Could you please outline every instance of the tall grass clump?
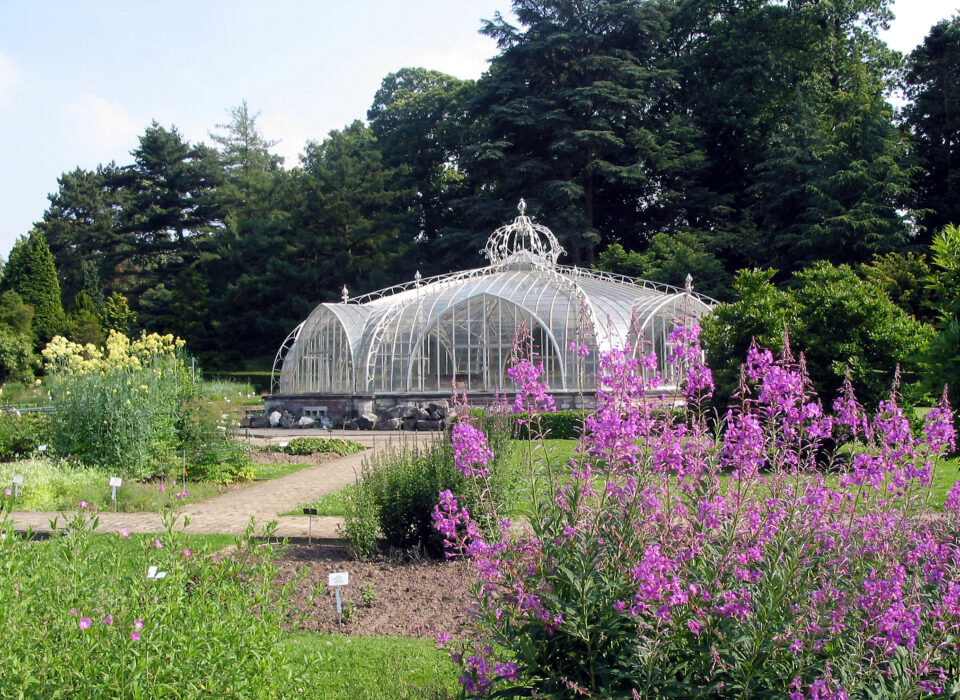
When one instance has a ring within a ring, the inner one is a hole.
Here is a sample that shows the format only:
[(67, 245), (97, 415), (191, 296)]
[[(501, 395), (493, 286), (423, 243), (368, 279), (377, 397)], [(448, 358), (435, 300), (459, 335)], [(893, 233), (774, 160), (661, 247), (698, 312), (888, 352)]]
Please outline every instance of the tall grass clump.
[[(479, 502), (480, 492), (475, 489), (477, 482), (466, 477), (455, 466), (455, 452), (449, 441), (441, 439), (419, 447), (405, 446), (376, 453), (364, 461), (357, 481), (346, 496), (347, 513), (343, 530), (356, 554), (365, 555), (373, 551), (377, 532), (383, 537), (388, 547), (403, 549), (417, 548), (434, 557), (443, 554), (442, 537), (433, 526), (433, 510), (438, 492), (449, 488), (463, 494), (468, 504)], [(485, 498), (507, 509), (517, 477), (511, 472), (512, 462), (506, 458), (510, 439), (509, 426), (492, 414), (485, 422), (491, 441), (501, 447), (501, 458), (491, 458), (487, 466), (488, 476), (483, 485)]]
[[(635, 359), (629, 349), (600, 354), (596, 413), (587, 419), (576, 457), (567, 465), (556, 465), (539, 443), (536, 415), (553, 405), (540, 379), (540, 366), (523, 359), (513, 375), (518, 384), (518, 407), (530, 410), (531, 438), (527, 453), (531, 502), (526, 526), (485, 533), (477, 522), (501, 522), (491, 500), (465, 506), (458, 491), (442, 491), (433, 517), (449, 551), (475, 566), (476, 635), (454, 650), (468, 696), (712, 698), (901, 698), (960, 694), (960, 482), (950, 490), (942, 517), (930, 510), (931, 474), (956, 441), (947, 396), (927, 414), (921, 435), (914, 436), (894, 393), (871, 414), (859, 404), (848, 382), (829, 415), (812, 391), (802, 362), (751, 347), (737, 401), (718, 425), (709, 423), (701, 407), (713, 391), (712, 375), (702, 362), (696, 323), (686, 322), (671, 335), (673, 365), (687, 402), (681, 418), (657, 410), (646, 394), (659, 384), (656, 357)], [(489, 451), (480, 434), (463, 432), (455, 463), (462, 474), (483, 484)]]
[(165, 532), (145, 539), (123, 531), (95, 536), (96, 515), (82, 509), (48, 540), (30, 541), (14, 531), (4, 508), (0, 512), (0, 625), (16, 633), (6, 634), (0, 654), (0, 696), (27, 698), (119, 698), (204, 697), (267, 698), (290, 697), (305, 692), (301, 672), (283, 652), (291, 587), (276, 584), (278, 548), (255, 541), (251, 533), (237, 541), (238, 549), (223, 555), (201, 551), (175, 525), (175, 516), (168, 513)]

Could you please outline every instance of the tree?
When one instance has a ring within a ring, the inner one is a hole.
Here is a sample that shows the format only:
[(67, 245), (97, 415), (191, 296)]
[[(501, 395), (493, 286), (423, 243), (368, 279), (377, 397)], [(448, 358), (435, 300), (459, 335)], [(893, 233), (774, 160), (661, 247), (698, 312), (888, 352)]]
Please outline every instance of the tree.
[(951, 223), (960, 224), (960, 15), (950, 20), (944, 20), (934, 26), (922, 44), (913, 51), (907, 60), (904, 78), (904, 91), (910, 101), (903, 111), (904, 125), (912, 138), (914, 154), (919, 166), (914, 179), (916, 194), (913, 204), (920, 213), (919, 221), (924, 240), (928, 240), (944, 226)]
[(717, 305), (702, 321), (702, 340), (706, 355), (706, 363), (713, 371), (715, 383), (715, 400), (720, 408), (724, 408), (739, 387), (741, 364), (745, 361), (750, 345), (754, 341), (776, 353), (782, 352), (785, 334), (798, 326), (798, 311), (796, 303), (789, 293), (778, 289), (771, 281), (777, 270), (744, 269), (739, 271), (733, 284), (733, 301)]
[[(132, 152), (134, 163), (123, 168), (120, 184), (129, 194), (124, 206), (122, 230), (127, 240), (125, 268), (129, 272), (127, 284), (117, 286), (113, 291), (119, 291), (139, 303), (146, 291), (160, 284), (171, 286), (178, 273), (196, 262), (210, 243), (211, 234), (220, 227), (220, 211), (215, 195), (216, 187), (220, 180), (220, 169), (215, 151), (202, 145), (192, 146), (184, 140), (175, 127), (167, 130), (154, 121), (139, 139), (139, 147)], [(140, 319), (150, 326), (147, 313)]]
[(419, 269), (427, 274), (455, 269), (463, 259), (463, 246), (448, 242), (453, 230), (462, 226), (454, 212), (454, 202), (468, 191), (461, 163), (464, 145), (468, 141), (472, 123), (467, 109), (476, 83), (422, 68), (403, 68), (384, 77), (367, 116), (385, 166), (395, 169), (401, 189), (408, 193), (408, 200), (401, 204), (410, 216), (400, 221), (400, 238), (410, 251), (409, 269)]
[(873, 405), (889, 395), (898, 365), (903, 370), (904, 383), (917, 380), (918, 358), (933, 336), (932, 328), (915, 320), (891, 302), (881, 288), (858, 277), (848, 265), (834, 266), (824, 260), (794, 275), (793, 297), (796, 301), (799, 322), (791, 337), (795, 342), (794, 349), (805, 352), (808, 370), (819, 395), (831, 398), (837, 394), (848, 371), (860, 400), (866, 405)]
[(62, 332), (65, 322), (65, 316), (61, 300), (59, 283), (53, 257), (42, 233), (34, 229), (27, 238), (20, 238), (13, 247), (0, 284), (0, 291), (12, 290), (17, 293), (24, 303), (33, 308), (33, 319), (32, 326), (35, 347), (39, 349), (55, 335)]
[(470, 146), (469, 172), (485, 193), (482, 206), (502, 222), (522, 196), (531, 204), (531, 211), (549, 213), (550, 224), (574, 263), (592, 262), (597, 245), (609, 237), (635, 234), (633, 220), (641, 203), (656, 198), (656, 183), (647, 175), (658, 146), (653, 124), (646, 118), (670, 76), (656, 66), (658, 42), (667, 27), (661, 4), (631, 0), (514, 0), (513, 7), (522, 29), (507, 22), (499, 13), (481, 31), (497, 40), (501, 53), (492, 60), (489, 72), (480, 80), (473, 113), (480, 123), (476, 143)]
[(935, 237), (931, 246), (931, 257), (935, 271), (927, 284), (935, 300), (937, 316), (936, 321), (937, 333), (924, 357), (926, 368), (924, 380), (927, 391), (936, 396), (946, 384), (955, 389), (960, 386), (960, 226), (948, 225)]
[(75, 297), (67, 315), (66, 328), (66, 335), (68, 339), (82, 345), (91, 344), (97, 346), (102, 346), (106, 339), (106, 335), (103, 328), (100, 312), (93, 300), (85, 291), (80, 291)]
[(128, 336), (130, 329), (136, 322), (136, 316), (130, 309), (128, 301), (126, 297), (114, 291), (105, 301), (103, 313), (103, 326), (106, 331), (113, 330)]
[(32, 378), (34, 367), (38, 364), (37, 357), (33, 351), (32, 328), (33, 310), (23, 302), (17, 293), (11, 290), (0, 293), (0, 385), (8, 381), (26, 381)]
[(36, 228), (43, 233), (54, 257), (64, 298), (72, 299), (81, 289), (102, 302), (104, 286), (112, 288), (119, 284), (123, 275), (122, 260), (127, 254), (128, 243), (121, 233), (120, 228), (124, 190), (118, 187), (119, 169), (112, 163), (106, 166), (98, 166), (95, 171), (86, 171), (79, 168), (58, 177), (58, 190), (49, 196), (50, 205)]
[(882, 288), (893, 303), (913, 317), (926, 323), (933, 322), (935, 314), (935, 293), (929, 288), (932, 272), (926, 255), (909, 251), (876, 255), (869, 263), (859, 266), (858, 271), (860, 276)]
[(653, 236), (647, 249), (644, 253), (628, 252), (618, 243), (613, 243), (600, 253), (597, 265), (599, 269), (681, 287), (685, 285), (686, 275), (691, 275), (697, 292), (719, 299), (730, 298), (733, 277), (725, 271), (722, 264), (705, 246), (699, 237), (689, 232), (682, 231), (672, 235), (660, 233)]

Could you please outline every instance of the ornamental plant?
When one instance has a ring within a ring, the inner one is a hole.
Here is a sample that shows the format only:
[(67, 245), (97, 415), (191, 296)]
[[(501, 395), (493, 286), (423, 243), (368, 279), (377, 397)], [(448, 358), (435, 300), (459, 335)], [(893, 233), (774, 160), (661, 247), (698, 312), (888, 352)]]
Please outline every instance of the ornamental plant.
[[(960, 620), (960, 484), (950, 492), (944, 517), (934, 516), (929, 507), (932, 470), (956, 440), (946, 395), (928, 415), (920, 437), (913, 434), (893, 392), (872, 414), (859, 404), (848, 381), (829, 414), (811, 389), (802, 358), (795, 362), (787, 348), (779, 359), (754, 343), (744, 365), (738, 400), (718, 426), (709, 425), (702, 406), (712, 393), (712, 375), (702, 362), (697, 324), (684, 323), (673, 333), (671, 358), (687, 401), (681, 417), (659, 410), (648, 390), (658, 384), (656, 357), (637, 359), (629, 349), (600, 354), (596, 413), (586, 421), (575, 460), (557, 465), (536, 436), (538, 416), (533, 412), (527, 461), (531, 505), (524, 524), (502, 522), (489, 502), (466, 508), (456, 493), (442, 491), (433, 516), (450, 556), (461, 557), (476, 570), (474, 593), (475, 634), (453, 649), (466, 695), (561, 697), (842, 698), (956, 696), (960, 689), (957, 642)], [(483, 492), (485, 450), (478, 436), (471, 434), (470, 449), (457, 451), (456, 466)], [(517, 372), (521, 392), (548, 407), (536, 372)], [(492, 537), (476, 523), (500, 523)]]
[(112, 330), (103, 349), (90, 344), (82, 346), (57, 335), (43, 351), (54, 410), (51, 416), (51, 443), (59, 454), (71, 456), (85, 465), (115, 469), (125, 475), (142, 478), (165, 474), (183, 459), (183, 437), (193, 433), (187, 404), (197, 395), (198, 387), (184, 366), (182, 355), (183, 341), (168, 335), (149, 334), (133, 340)]

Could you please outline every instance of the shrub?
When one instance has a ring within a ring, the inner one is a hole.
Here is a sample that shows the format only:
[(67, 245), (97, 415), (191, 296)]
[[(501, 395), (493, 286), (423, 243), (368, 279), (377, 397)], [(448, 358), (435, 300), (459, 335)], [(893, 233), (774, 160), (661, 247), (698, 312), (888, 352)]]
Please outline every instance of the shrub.
[(197, 387), (184, 367), (180, 352), (183, 342), (171, 336), (145, 335), (134, 341), (112, 331), (103, 352), (91, 345), (83, 347), (57, 336), (43, 351), (48, 370), (54, 411), (51, 418), (52, 443), (59, 454), (72, 456), (85, 465), (105, 467), (136, 478), (145, 478), (166, 473), (180, 464), (183, 449), (190, 449), (194, 445), (184, 445), (183, 438), (192, 435), (185, 404), (196, 396)]
[[(442, 537), (433, 526), (432, 515), (437, 492), (450, 489), (463, 495), (463, 501), (468, 507), (478, 502), (480, 494), (473, 489), (474, 483), (455, 468), (453, 448), (448, 441), (440, 440), (418, 448), (406, 447), (384, 450), (364, 461), (359, 479), (349, 494), (345, 531), (352, 544), (355, 538), (364, 543), (371, 541), (371, 514), (375, 513), (376, 523), (388, 546), (402, 549), (419, 548), (433, 557), (443, 552)], [(485, 498), (503, 507), (515, 491), (515, 476), (509, 473), (510, 460), (505, 459), (509, 448), (509, 423), (491, 416), (487, 423), (493, 442), (502, 445), (501, 458), (489, 460), (490, 476), (485, 485)], [(354, 549), (372, 551), (370, 545), (354, 543)], [(493, 523), (483, 523), (485, 528)]]
[(21, 416), (11, 413), (0, 412), (0, 461), (7, 461), (16, 459), (34, 452), (39, 446), (48, 442), (50, 438), (49, 419), (40, 413), (25, 413)]
[[(617, 350), (600, 357), (596, 415), (589, 417), (572, 474), (550, 462), (547, 450), (529, 450), (533, 497), (526, 528), (485, 535), (475, 521), (498, 510), (488, 501), (466, 508), (455, 493), (443, 491), (433, 517), (450, 550), (475, 564), (476, 638), (456, 646), (462, 684), (469, 695), (560, 697), (780, 697), (803, 698), (955, 696), (960, 692), (960, 584), (960, 481), (949, 494), (944, 518), (932, 518), (928, 509), (932, 473), (940, 457), (956, 443), (946, 400), (928, 413), (922, 438), (913, 436), (894, 394), (869, 417), (847, 385), (826, 416), (801, 366), (754, 346), (749, 350), (741, 399), (716, 432), (708, 428), (702, 404), (712, 389), (709, 370), (699, 364), (695, 325), (671, 337), (687, 366), (682, 374), (688, 405), (680, 422), (646, 402), (638, 361)], [(475, 458), (485, 447), (478, 440), (457, 454), (457, 468), (481, 485), (488, 475)], [(831, 478), (820, 468), (825, 462), (839, 473)]]
[(363, 445), (352, 441), (335, 438), (307, 437), (299, 437), (291, 440), (285, 447), (281, 448), (283, 452), (293, 455), (307, 455), (316, 453), (329, 452), (344, 456), (361, 452), (365, 449)]
[(187, 475), (190, 479), (220, 484), (247, 481), (253, 478), (254, 472), (252, 461), (243, 444), (233, 438), (230, 431), (237, 428), (239, 424), (230, 420), (222, 400), (218, 402), (202, 399), (193, 399), (183, 405), (179, 422), (180, 426), (179, 434)]

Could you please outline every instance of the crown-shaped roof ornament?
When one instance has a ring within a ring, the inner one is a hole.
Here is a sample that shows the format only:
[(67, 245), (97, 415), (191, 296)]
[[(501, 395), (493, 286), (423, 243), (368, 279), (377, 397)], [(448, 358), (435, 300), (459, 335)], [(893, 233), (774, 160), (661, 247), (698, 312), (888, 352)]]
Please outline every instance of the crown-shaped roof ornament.
[(551, 265), (555, 265), (560, 255), (566, 253), (554, 235), (547, 227), (534, 223), (526, 214), (526, 203), (522, 198), (518, 204), (519, 216), (511, 223), (497, 229), (490, 236), (483, 252), (493, 266), (499, 264), (521, 251), (525, 251)]

